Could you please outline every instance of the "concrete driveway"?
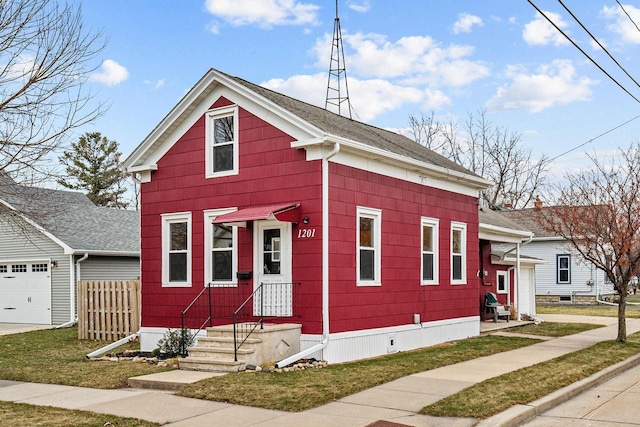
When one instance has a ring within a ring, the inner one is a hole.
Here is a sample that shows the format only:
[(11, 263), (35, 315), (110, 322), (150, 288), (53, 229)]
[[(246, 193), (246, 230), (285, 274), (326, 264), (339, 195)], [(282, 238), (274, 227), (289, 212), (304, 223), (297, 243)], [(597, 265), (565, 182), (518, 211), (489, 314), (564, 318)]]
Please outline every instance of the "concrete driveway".
[(32, 331), (46, 329), (51, 329), (55, 326), (50, 325), (34, 324), (29, 324), (7, 323), (0, 323), (0, 336), (3, 335), (15, 334)]

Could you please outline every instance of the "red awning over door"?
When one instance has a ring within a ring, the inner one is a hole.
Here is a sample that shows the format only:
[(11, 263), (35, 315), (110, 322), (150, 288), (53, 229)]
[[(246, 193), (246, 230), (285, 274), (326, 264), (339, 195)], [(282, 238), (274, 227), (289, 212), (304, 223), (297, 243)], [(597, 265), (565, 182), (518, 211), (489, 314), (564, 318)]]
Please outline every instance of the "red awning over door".
[(216, 217), (213, 223), (216, 224), (225, 223), (223, 224), (245, 227), (247, 222), (270, 220), (275, 220), (285, 222), (297, 223), (299, 218), (299, 203), (284, 203), (278, 204), (254, 207), (250, 207)]

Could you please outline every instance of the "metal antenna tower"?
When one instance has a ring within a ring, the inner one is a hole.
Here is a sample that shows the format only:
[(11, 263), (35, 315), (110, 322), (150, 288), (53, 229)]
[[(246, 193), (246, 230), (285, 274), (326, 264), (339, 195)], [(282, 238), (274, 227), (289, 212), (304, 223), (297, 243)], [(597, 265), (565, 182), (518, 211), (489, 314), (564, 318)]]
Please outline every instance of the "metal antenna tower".
[(336, 15), (334, 21), (334, 31), (328, 80), (325, 107), (326, 110), (329, 104), (336, 106), (338, 114), (341, 115), (341, 107), (342, 103), (347, 102), (348, 116), (352, 120), (351, 114), (352, 108), (349, 99), (348, 88), (343, 46), (340, 26), (340, 22), (338, 14), (338, 0), (336, 0)]

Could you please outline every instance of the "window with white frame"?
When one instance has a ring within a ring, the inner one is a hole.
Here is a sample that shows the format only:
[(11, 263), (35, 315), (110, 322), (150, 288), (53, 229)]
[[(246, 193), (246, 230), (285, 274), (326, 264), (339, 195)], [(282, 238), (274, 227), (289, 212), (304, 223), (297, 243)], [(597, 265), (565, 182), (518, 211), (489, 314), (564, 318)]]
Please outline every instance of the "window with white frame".
[(229, 286), (237, 284), (236, 271), (237, 273), (237, 227), (223, 224), (214, 224), (215, 217), (236, 211), (236, 208), (224, 209), (208, 210), (204, 212), (205, 236), (205, 273), (204, 277), (205, 283), (214, 286)]
[(501, 294), (505, 294), (508, 293), (509, 285), (509, 279), (508, 272), (506, 271), (497, 271), (497, 293)]
[(357, 284), (361, 286), (376, 286), (381, 284), (381, 211), (377, 209), (358, 207), (356, 228), (357, 232)]
[(191, 286), (191, 212), (167, 214), (162, 215), (162, 245), (163, 249), (162, 258), (162, 268), (163, 286)]
[(571, 255), (561, 254), (563, 255), (557, 255), (557, 284), (571, 284)]
[(421, 238), (422, 245), (421, 252), (422, 256), (421, 261), (421, 282), (423, 285), (430, 284), (438, 284), (438, 228), (439, 222), (437, 219), (427, 218), (423, 217), (421, 221)]
[(451, 222), (451, 284), (466, 284), (466, 223)]
[(206, 113), (206, 121), (205, 125), (206, 129), (206, 177), (210, 178), (224, 176), (233, 175), (238, 173), (238, 130), (237, 107), (233, 106), (212, 110)]

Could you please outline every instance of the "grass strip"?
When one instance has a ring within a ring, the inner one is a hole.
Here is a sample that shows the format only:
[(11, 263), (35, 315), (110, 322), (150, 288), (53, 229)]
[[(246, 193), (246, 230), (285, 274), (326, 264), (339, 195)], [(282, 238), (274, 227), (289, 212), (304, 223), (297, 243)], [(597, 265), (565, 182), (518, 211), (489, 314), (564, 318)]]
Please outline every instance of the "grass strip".
[[(574, 305), (570, 306), (558, 305), (554, 306), (548, 305), (537, 305), (536, 310), (537, 314), (557, 314), (572, 315), (593, 316), (614, 317), (618, 317), (618, 310), (617, 306), (600, 305), (596, 306), (591, 305), (587, 306), (582, 306)], [(640, 306), (627, 305), (625, 312), (625, 317), (630, 318), (640, 318)]]
[[(145, 363), (97, 361), (88, 361), (85, 355), (109, 343), (103, 341), (77, 340), (77, 328), (62, 328), (0, 336), (0, 378), (8, 380), (77, 386), (106, 389), (125, 388), (129, 377), (164, 371), (169, 369)], [(130, 343), (113, 351), (138, 348), (138, 343)]]
[(527, 404), (639, 353), (640, 349), (640, 332), (629, 336), (626, 343), (611, 341), (602, 342), (588, 348), (481, 382), (424, 408), (420, 414), (435, 416), (486, 418), (503, 411), (517, 404)]
[(201, 381), (184, 387), (178, 394), (182, 396), (294, 412), (300, 411), (319, 406), (375, 386), (412, 374), (496, 353), (510, 350), (534, 344), (539, 340), (517, 337), (483, 336), (435, 346), (415, 351), (401, 353), (363, 361), (328, 366), (322, 369), (277, 373), (243, 373), (226, 375)]
[(34, 426), (45, 427), (59, 427), (63, 426), (86, 427), (102, 427), (106, 426), (119, 427), (153, 427), (160, 424), (131, 418), (123, 418), (111, 415), (99, 414), (91, 412), (32, 405), (20, 403), (4, 402), (0, 400), (0, 421), (6, 422), (10, 425), (16, 427), (30, 427)]
[(584, 323), (562, 323), (545, 322), (538, 324), (531, 324), (518, 327), (514, 329), (508, 329), (504, 332), (514, 332), (520, 334), (545, 336), (550, 337), (560, 337), (575, 334), (586, 331), (603, 327), (603, 325), (590, 324)]

